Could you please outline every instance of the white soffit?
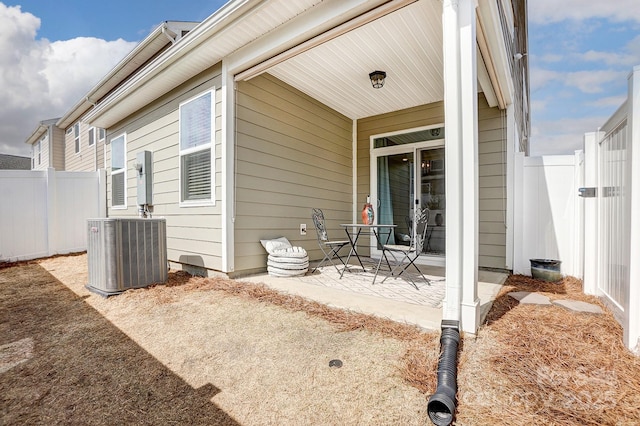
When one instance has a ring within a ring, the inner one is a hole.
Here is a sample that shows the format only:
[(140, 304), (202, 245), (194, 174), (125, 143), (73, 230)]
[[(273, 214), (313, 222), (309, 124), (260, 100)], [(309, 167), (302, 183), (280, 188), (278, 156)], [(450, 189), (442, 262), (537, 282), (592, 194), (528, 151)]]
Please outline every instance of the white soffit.
[[(295, 18), (323, 0), (296, 0), (295, 2), (287, 1), (273, 1), (261, 3), (240, 19), (224, 17), (213, 25), (206, 27), (207, 21), (195, 28), (172, 48), (149, 64), (143, 72), (133, 77), (107, 97), (104, 102), (84, 117), (97, 126), (106, 128), (114, 124), (133, 111), (138, 110), (185, 81), (217, 63), (238, 49), (261, 37), (286, 22)], [(209, 19), (217, 17), (215, 13)]]
[[(285, 61), (268, 70), (269, 73), (352, 119), (367, 117), (442, 100), (444, 96), (442, 54), (442, 3), (435, 0), (422, 0), (407, 6)], [(384, 71), (388, 74), (382, 89), (373, 89), (367, 74), (375, 70)]]

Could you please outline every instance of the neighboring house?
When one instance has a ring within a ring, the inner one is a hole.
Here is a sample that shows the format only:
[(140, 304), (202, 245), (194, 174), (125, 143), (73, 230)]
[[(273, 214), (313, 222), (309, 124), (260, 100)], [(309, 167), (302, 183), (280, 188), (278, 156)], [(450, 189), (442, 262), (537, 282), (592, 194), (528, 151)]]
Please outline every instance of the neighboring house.
[[(45, 169), (50, 166), (58, 170), (77, 171), (92, 171), (105, 168), (105, 145), (107, 133), (104, 128), (95, 127), (81, 120), (82, 115), (108, 94), (116, 89), (125, 81), (134, 75), (149, 62), (172, 46), (196, 26), (197, 22), (166, 21), (159, 25), (78, 102), (59, 119), (42, 121), (26, 142), (32, 146), (33, 169)], [(42, 155), (50, 155), (49, 160), (45, 159)]]
[(27, 157), (5, 154), (0, 154), (0, 170), (29, 170), (31, 167), (31, 159)]
[[(443, 318), (460, 319), (464, 331), (476, 332), (480, 310), (477, 288), (477, 268), (513, 269), (513, 166), (515, 152), (528, 152), (529, 121), (526, 0), (439, 0), (309, 0), (294, 2), (283, 0), (231, 0), (169, 48), (156, 55), (115, 86), (107, 77), (57, 124), (67, 130), (67, 147), (75, 131), (70, 129), (77, 121), (106, 130), (108, 215), (114, 217), (139, 215), (134, 165), (140, 152), (149, 151), (152, 157), (153, 203), (142, 207), (167, 220), (168, 254), (171, 263), (193, 272), (243, 275), (266, 270), (266, 256), (259, 239), (283, 236), (306, 249), (312, 259), (321, 259), (314, 233), (299, 235), (300, 224), (310, 224), (312, 207), (323, 208), (330, 228), (338, 231), (340, 223), (356, 221), (367, 195), (377, 207), (375, 220), (403, 224), (416, 203), (431, 208), (436, 233), (424, 262), (446, 266), (447, 290)], [(374, 89), (369, 75), (376, 70), (385, 72), (384, 85)], [(371, 256), (381, 254), (369, 240)]]
[(64, 132), (55, 125), (59, 118), (57, 118), (41, 121), (36, 128), (25, 142), (31, 146), (31, 161), (30, 168), (33, 170), (45, 170), (49, 168), (53, 168), (57, 170), (65, 170), (65, 157)]

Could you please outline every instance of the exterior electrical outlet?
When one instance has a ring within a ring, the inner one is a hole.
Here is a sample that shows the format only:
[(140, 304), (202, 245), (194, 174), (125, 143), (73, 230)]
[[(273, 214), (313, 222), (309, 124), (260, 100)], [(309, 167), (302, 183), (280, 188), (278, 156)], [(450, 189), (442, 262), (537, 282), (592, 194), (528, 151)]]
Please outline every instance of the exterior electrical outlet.
[(88, 275), (89, 281), (86, 286), (90, 291), (106, 296), (119, 294), (128, 289), (145, 287), (157, 283), (165, 283), (168, 277), (167, 262), (166, 229), (166, 219), (114, 218), (102, 218), (100, 219), (88, 219), (87, 255), (88, 259)]
[(137, 152), (135, 168), (137, 173), (137, 205), (153, 205), (152, 196), (152, 152), (150, 151)]

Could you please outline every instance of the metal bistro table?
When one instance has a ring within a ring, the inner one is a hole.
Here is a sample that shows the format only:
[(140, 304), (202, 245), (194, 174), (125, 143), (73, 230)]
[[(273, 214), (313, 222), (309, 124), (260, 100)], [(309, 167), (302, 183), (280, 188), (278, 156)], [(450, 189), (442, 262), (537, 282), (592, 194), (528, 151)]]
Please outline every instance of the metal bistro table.
[[(398, 225), (392, 224), (373, 224), (369, 225), (358, 223), (352, 223), (348, 224), (340, 224), (340, 226), (344, 228), (351, 245), (351, 249), (345, 263), (346, 265), (339, 276), (342, 278), (344, 272), (348, 267), (350, 259), (354, 254), (364, 271), (365, 269), (356, 248), (358, 240), (363, 230), (371, 231), (375, 237), (377, 242), (382, 245), (387, 244), (394, 229)], [(382, 242), (381, 237), (385, 236), (387, 237)]]

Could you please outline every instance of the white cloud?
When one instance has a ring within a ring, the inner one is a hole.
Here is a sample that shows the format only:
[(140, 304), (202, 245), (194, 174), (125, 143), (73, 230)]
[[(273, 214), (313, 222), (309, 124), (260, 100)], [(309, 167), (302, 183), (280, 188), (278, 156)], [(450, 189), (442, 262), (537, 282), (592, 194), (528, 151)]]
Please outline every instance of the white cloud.
[(545, 111), (547, 107), (548, 103), (547, 100), (539, 99), (532, 99), (530, 102), (530, 106), (532, 113), (541, 113)]
[(539, 57), (541, 61), (549, 63), (555, 63), (560, 62), (564, 59), (564, 55), (554, 54), (546, 54)]
[(555, 120), (537, 121), (532, 127), (530, 142), (530, 153), (532, 156), (545, 155), (560, 155), (573, 154), (575, 150), (583, 149), (583, 142), (584, 134), (590, 132), (595, 132), (598, 128), (604, 124), (608, 117), (602, 116), (587, 116), (585, 117)]
[(530, 69), (530, 89), (532, 93), (537, 91), (555, 81), (563, 81), (563, 73), (560, 72), (542, 68), (536, 68), (538, 67)]
[(79, 38), (63, 41), (50, 42), (49, 40), (35, 38), (40, 27), (40, 19), (21, 10), (20, 6), (7, 6), (0, 2), (0, 92), (0, 153), (23, 155), (29, 155), (29, 148), (24, 142), (41, 120), (58, 117), (71, 107), (119, 61), (137, 44), (119, 39), (111, 42), (93, 38)]
[[(566, 87), (571, 87), (576, 88), (582, 92), (588, 94), (592, 94), (605, 92), (611, 83), (617, 83), (626, 81), (629, 70), (622, 71), (612, 70), (564, 71), (558, 71), (541, 68), (533, 68), (530, 72), (530, 80), (531, 92), (535, 93), (551, 84), (555, 82), (560, 83)], [(558, 91), (555, 96), (559, 96)]]
[(578, 0), (565, 0), (561, 1), (553, 0), (533, 0), (528, 2), (529, 22), (540, 24), (545, 24), (567, 20), (576, 20), (578, 21), (593, 18), (604, 18), (617, 22), (630, 21), (640, 22), (640, 8), (637, 0), (592, 1)]
[[(121, 39), (114, 41), (107, 41), (95, 38), (86, 38), (82, 37), (64, 41), (51, 42), (46, 69), (42, 71), (49, 84), (49, 96), (62, 106), (67, 108), (76, 102), (103, 77), (121, 59), (136, 45)], [(74, 81), (73, 85), (69, 86), (69, 81)]]
[(599, 108), (607, 107), (611, 107), (616, 108), (622, 105), (627, 98), (627, 94), (625, 92), (624, 94), (615, 96), (609, 96), (602, 98), (596, 100), (591, 102), (586, 103), (586, 105)]
[(578, 55), (579, 59), (589, 62), (601, 63), (610, 66), (624, 66), (631, 67), (637, 64), (639, 59), (637, 55), (628, 53), (607, 52), (591, 50), (589, 50), (582, 54)]
[(605, 91), (608, 84), (621, 81), (625, 81), (628, 71), (600, 70), (594, 70), (592, 71), (581, 71), (569, 72), (564, 74), (564, 81), (565, 85), (577, 88), (584, 93), (592, 94), (597, 93), (601, 93)]
[(576, 57), (580, 60), (598, 63), (602, 63), (608, 66), (620, 68), (621, 67), (630, 69), (632, 67), (640, 63), (640, 35), (632, 39), (619, 51), (603, 51), (589, 50), (581, 54)]

